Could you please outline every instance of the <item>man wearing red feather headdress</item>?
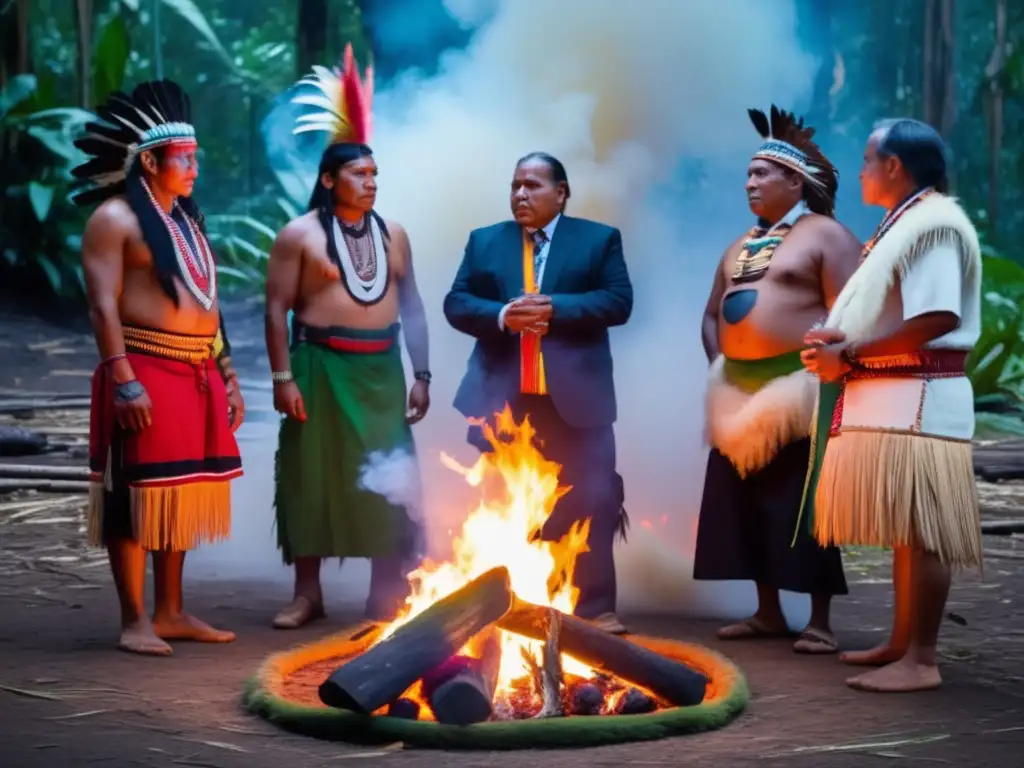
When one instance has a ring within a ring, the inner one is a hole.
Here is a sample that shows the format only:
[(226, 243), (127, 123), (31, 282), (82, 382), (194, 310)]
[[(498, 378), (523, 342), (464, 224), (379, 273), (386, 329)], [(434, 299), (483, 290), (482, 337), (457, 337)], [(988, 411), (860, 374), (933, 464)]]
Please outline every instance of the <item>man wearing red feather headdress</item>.
[(707, 433), (711, 446), (700, 513), (694, 568), (695, 579), (755, 581), (759, 604), (753, 617), (719, 630), (722, 640), (791, 635), (780, 603), (779, 590), (811, 595), (811, 621), (796, 639), (793, 650), (803, 653), (833, 653), (838, 650), (829, 621), (832, 596), (847, 593), (839, 549), (819, 545), (805, 526), (797, 526), (809, 463), (816, 382), (804, 369), (800, 357), (806, 331), (823, 320), (843, 286), (857, 268), (860, 251), (858, 239), (833, 218), (839, 174), (813, 141), (814, 131), (793, 115), (772, 106), (770, 119), (760, 111), (750, 110), (751, 121), (765, 140), (749, 164), (746, 191), (757, 225), (727, 248), (718, 267), (704, 317), (703, 340), (711, 367), (707, 395)]
[[(89, 123), (75, 145), (90, 157), (72, 172), (80, 181), (73, 200), (83, 206), (100, 203), (87, 222), (82, 242), (82, 260), (91, 320), (102, 360), (93, 377), (90, 434), (90, 491), (88, 523), (90, 542), (106, 546), (121, 604), (120, 649), (139, 654), (171, 655), (167, 640), (232, 641), (234, 633), (216, 630), (182, 611), (182, 574), (185, 552), (201, 543), (226, 538), (230, 529), (230, 480), (242, 474), (238, 448), (232, 433), (241, 423), (244, 407), (229, 359), (217, 299), (216, 269), (200, 211), (190, 195), (198, 174), (196, 132), (191, 123), (189, 98), (176, 83), (165, 80), (140, 84), (131, 94), (115, 93), (98, 111), (101, 120)], [(156, 605), (152, 621), (145, 615), (144, 592), (147, 551), (153, 553)]]
[[(424, 417), (429, 407), (429, 353), (425, 312), (415, 281), (409, 237), (398, 223), (382, 219), (375, 210), (377, 166), (370, 148), (372, 69), (361, 83), (349, 45), (340, 72), (316, 67), (294, 102), (316, 110), (300, 117), (294, 132), (328, 132), (331, 142), (322, 155), (308, 213), (292, 221), (279, 234), (270, 253), (267, 281), (266, 334), (273, 379), (275, 408), (283, 414), (276, 465), (275, 502), (278, 540), (285, 562), (295, 566), (295, 599), (274, 618), (275, 628), (296, 628), (325, 615), (319, 573), (323, 557), (364, 557), (372, 559), (371, 588), (365, 611), (370, 619), (392, 619), (408, 592), (404, 568), (414, 554), (420, 532), (414, 518), (419, 505), (419, 476), (410, 426)], [(398, 339), (402, 329), (416, 379), (408, 396)], [(367, 478), (386, 475), (387, 490)], [(288, 311), (295, 313), (289, 330)]]

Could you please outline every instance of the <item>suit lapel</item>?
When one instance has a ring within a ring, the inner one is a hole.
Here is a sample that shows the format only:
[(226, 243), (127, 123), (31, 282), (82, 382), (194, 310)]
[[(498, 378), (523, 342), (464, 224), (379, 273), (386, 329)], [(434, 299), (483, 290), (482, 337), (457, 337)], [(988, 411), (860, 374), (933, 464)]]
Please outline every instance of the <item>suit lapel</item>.
[(496, 249), (501, 266), (500, 272), (504, 294), (508, 301), (523, 294), (523, 268), (522, 255), (523, 249), (522, 230), (516, 222), (512, 221), (505, 228), (499, 237)]
[(540, 286), (540, 293), (549, 295), (553, 293), (566, 259), (569, 254), (572, 235), (572, 226), (575, 221), (563, 214), (558, 222), (548, 247), (548, 252), (542, 282)]

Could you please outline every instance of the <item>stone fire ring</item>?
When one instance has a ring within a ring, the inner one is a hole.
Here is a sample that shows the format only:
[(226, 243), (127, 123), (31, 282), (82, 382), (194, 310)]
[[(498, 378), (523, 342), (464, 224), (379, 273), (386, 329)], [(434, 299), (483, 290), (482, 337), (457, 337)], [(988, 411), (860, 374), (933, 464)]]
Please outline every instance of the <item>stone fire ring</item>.
[(718, 729), (728, 724), (744, 710), (750, 696), (743, 672), (726, 657), (700, 645), (659, 638), (631, 635), (629, 640), (700, 671), (710, 678), (707, 695), (700, 705), (667, 709), (648, 714), (588, 716), (489, 722), (466, 726), (441, 725), (433, 721), (409, 720), (394, 717), (362, 715), (343, 710), (294, 702), (281, 696), (288, 676), (307, 666), (333, 658), (345, 658), (358, 655), (370, 646), (377, 633), (363, 625), (269, 657), (245, 686), (244, 705), (251, 712), (286, 730), (317, 738), (361, 744), (402, 743), (411, 747), (442, 749), (503, 750), (573, 747), (577, 748), (659, 739)]

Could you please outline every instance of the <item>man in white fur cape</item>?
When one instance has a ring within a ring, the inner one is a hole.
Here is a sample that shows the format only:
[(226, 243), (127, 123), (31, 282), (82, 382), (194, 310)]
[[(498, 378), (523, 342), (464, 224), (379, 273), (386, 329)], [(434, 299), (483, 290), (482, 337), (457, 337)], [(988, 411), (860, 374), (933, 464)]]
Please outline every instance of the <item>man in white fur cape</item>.
[(889, 640), (872, 650), (842, 654), (843, 662), (880, 668), (847, 680), (853, 688), (883, 693), (935, 689), (941, 684), (936, 655), (936, 643), (954, 567), (981, 566), (982, 555), (979, 513), (972, 458), (974, 423), (973, 391), (963, 367), (981, 332), (981, 260), (977, 232), (957, 201), (947, 195), (945, 142), (931, 126), (903, 118), (881, 124), (868, 139), (861, 176), (863, 201), (888, 210), (865, 250), (861, 266), (839, 296), (823, 328), (808, 334), (804, 365), (821, 379), (814, 468), (809, 478), (807, 516), (821, 544), (884, 546), (894, 549), (895, 622)]
[[(800, 357), (807, 331), (823, 321), (837, 295), (857, 268), (862, 243), (833, 218), (839, 174), (812, 140), (815, 131), (793, 115), (772, 107), (770, 117), (751, 109), (750, 118), (765, 141), (750, 162), (746, 187), (750, 209), (758, 218), (757, 226), (729, 246), (722, 258), (708, 302), (703, 325), (703, 342), (711, 365), (707, 399), (707, 435), (711, 445), (699, 521), (693, 578), (701, 580), (748, 580), (756, 582), (759, 606), (752, 617), (719, 630), (722, 640), (795, 636), (794, 650), (803, 653), (834, 653), (839, 649), (830, 627), (831, 597), (848, 592), (838, 548), (820, 546), (798, 519), (811, 450), (810, 436), (818, 380), (803, 368)], [(812, 595), (810, 623), (800, 633), (791, 633), (779, 602), (779, 590)]]

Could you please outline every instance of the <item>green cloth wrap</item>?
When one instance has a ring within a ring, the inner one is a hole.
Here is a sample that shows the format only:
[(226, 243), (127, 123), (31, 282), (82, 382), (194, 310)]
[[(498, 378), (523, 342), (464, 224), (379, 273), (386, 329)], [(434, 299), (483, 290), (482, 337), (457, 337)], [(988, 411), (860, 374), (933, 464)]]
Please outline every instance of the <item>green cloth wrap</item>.
[(275, 467), (275, 503), (278, 544), (288, 565), (297, 557), (380, 557), (406, 554), (413, 526), (404, 508), (390, 503), (384, 496), (359, 488), (359, 473), (371, 453), (403, 449), (415, 456), (415, 448), (406, 416), (406, 388), (396, 324), (383, 330), (331, 329), (333, 333), (355, 340), (395, 340), (386, 352), (340, 352), (321, 344), (301, 341), (291, 352), (291, 369), (305, 404), (306, 422), (285, 418), (281, 423)]
[(725, 358), (723, 370), (723, 376), (729, 383), (749, 394), (754, 394), (771, 381), (803, 369), (803, 365), (800, 356), (801, 350), (796, 351), (769, 358), (753, 360), (738, 360)]
[(801, 521), (806, 517), (809, 534), (814, 535), (814, 510), (816, 490), (824, 457), (831, 431), (834, 411), (843, 387), (840, 382), (820, 382), (816, 415), (812, 428), (811, 440), (812, 450), (802, 498), (801, 508), (793, 538), (792, 545), (795, 546)]

